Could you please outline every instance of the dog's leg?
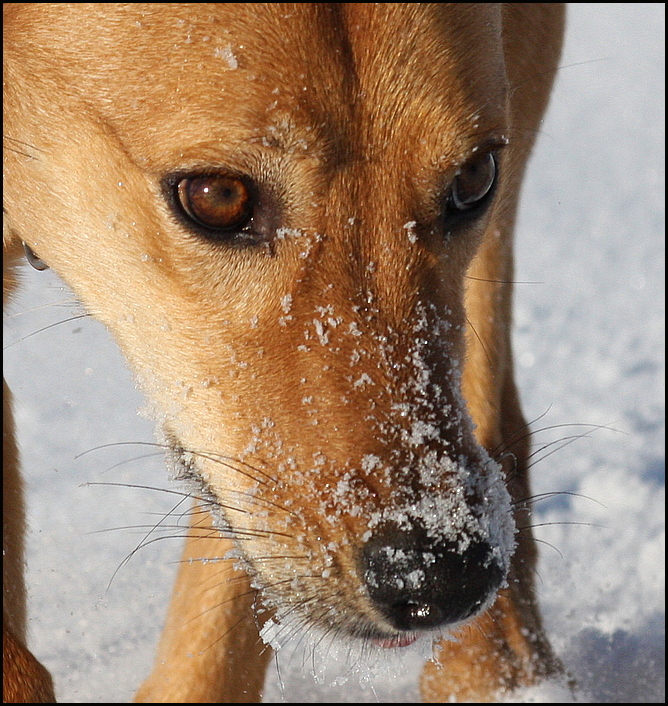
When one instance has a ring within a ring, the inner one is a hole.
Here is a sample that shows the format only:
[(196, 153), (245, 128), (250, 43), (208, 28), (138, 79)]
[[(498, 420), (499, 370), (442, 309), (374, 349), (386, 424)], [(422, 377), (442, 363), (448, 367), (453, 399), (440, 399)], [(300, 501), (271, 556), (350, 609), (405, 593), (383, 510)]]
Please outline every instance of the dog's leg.
[(212, 527), (209, 513), (197, 508), (193, 514), (190, 536), (187, 541), (153, 672), (138, 691), (135, 702), (185, 702), (260, 703), (267, 665), (272, 651), (262, 643), (254, 614), (255, 593), (245, 573), (234, 566), (236, 560), (222, 558), (234, 548), (231, 540), (221, 538), (219, 532)]
[(44, 666), (39, 662), (25, 646), (24, 642), (18, 639), (9, 628), (3, 628), (3, 703), (55, 703), (55, 698), (51, 676)]
[(51, 676), (26, 647), (26, 613), (23, 568), (24, 509), (22, 485), (18, 468), (18, 454), (11, 407), (11, 394), (3, 380), (3, 703), (46, 703), (55, 702)]

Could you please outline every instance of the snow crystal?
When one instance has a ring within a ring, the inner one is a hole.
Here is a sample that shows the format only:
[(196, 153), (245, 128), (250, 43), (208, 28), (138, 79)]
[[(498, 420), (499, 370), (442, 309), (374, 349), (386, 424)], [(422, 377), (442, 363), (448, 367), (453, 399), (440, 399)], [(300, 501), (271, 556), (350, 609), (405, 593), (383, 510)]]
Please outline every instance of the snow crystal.
[(381, 467), (382, 463), (381, 459), (377, 456), (372, 454), (367, 454), (362, 458), (361, 463), (361, 468), (365, 473), (369, 473)]
[(373, 384), (373, 380), (367, 373), (363, 373), (353, 384), (353, 388), (359, 388), (364, 386)]
[(416, 221), (410, 221), (405, 223), (403, 227), (407, 232), (409, 242), (413, 243), (417, 242), (418, 237), (415, 229), (417, 225)]
[(289, 293), (282, 297), (280, 304), (282, 309), (285, 314), (289, 314), (291, 309), (292, 303), (292, 295)]
[(227, 66), (230, 70), (234, 70), (238, 68), (238, 61), (232, 49), (231, 45), (224, 45), (226, 46), (218, 47), (214, 48), (214, 55), (219, 58), (223, 59)]
[(327, 331), (326, 331), (322, 321), (319, 319), (314, 319), (312, 323), (313, 323), (315, 330), (317, 336), (320, 343), (324, 346), (329, 343), (329, 337)]

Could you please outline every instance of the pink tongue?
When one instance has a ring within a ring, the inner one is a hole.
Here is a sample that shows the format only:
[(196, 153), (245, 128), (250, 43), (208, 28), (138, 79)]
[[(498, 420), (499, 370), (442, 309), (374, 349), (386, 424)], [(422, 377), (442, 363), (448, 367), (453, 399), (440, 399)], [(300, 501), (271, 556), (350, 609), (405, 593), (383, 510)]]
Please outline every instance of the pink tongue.
[(374, 640), (374, 644), (380, 647), (390, 649), (405, 647), (411, 645), (416, 641), (417, 637), (410, 634), (400, 635), (388, 639), (378, 640)]

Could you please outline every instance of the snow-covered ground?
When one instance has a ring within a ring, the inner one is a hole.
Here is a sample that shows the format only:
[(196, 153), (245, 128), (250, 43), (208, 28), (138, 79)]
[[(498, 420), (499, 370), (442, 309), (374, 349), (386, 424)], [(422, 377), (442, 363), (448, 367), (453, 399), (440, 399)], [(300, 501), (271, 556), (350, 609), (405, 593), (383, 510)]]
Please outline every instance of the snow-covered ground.
[[(587, 497), (557, 496), (536, 506), (542, 552), (537, 580), (550, 639), (579, 684), (581, 702), (664, 702), (664, 171), (664, 4), (575, 4), (571, 5), (566, 49), (552, 105), (530, 170), (519, 227), (515, 335), (517, 366), (524, 407), (536, 428), (557, 427), (536, 435), (536, 445), (587, 433), (569, 445), (549, 446), (534, 469), (534, 492), (571, 491)], [(28, 486), (30, 618), (31, 646), (55, 676), (59, 700), (66, 702), (126, 702), (149, 669), (179, 551), (180, 539), (161, 540), (130, 556), (145, 531), (131, 528), (149, 523), (173, 505), (171, 497), (157, 491), (94, 484), (123, 483), (169, 487), (160, 457), (140, 458), (142, 449), (103, 445), (153, 439), (152, 424), (135, 414), (144, 404), (104, 328), (88, 318), (63, 321), (81, 312), (52, 274), (30, 271), (24, 293), (11, 309), (6, 327), (5, 374), (14, 391)], [(407, 655), (402, 666), (380, 670), (361, 686), (357, 676), (337, 685), (315, 683), (309, 656), (284, 649), (268, 678), (268, 702), (415, 702), (418, 657)], [(533, 690), (522, 701), (562, 701), (557, 692)], [(337, 664), (328, 656), (326, 682), (337, 678)]]

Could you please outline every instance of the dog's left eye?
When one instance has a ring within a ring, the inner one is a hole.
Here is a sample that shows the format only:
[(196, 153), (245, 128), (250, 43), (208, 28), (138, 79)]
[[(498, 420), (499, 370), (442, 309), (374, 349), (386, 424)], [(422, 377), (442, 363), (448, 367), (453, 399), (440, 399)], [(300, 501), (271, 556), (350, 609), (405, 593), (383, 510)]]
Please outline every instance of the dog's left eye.
[(494, 190), (497, 174), (497, 162), (495, 156), (491, 151), (471, 159), (461, 167), (455, 176), (449, 191), (446, 208), (448, 215), (453, 216), (466, 214), (482, 208), (488, 203)]
[(186, 215), (197, 224), (207, 229), (223, 234), (238, 232), (248, 225), (252, 215), (253, 200), (250, 188), (244, 180), (236, 176), (221, 174), (213, 175), (195, 175), (182, 178), (176, 186), (176, 194), (179, 203)]

